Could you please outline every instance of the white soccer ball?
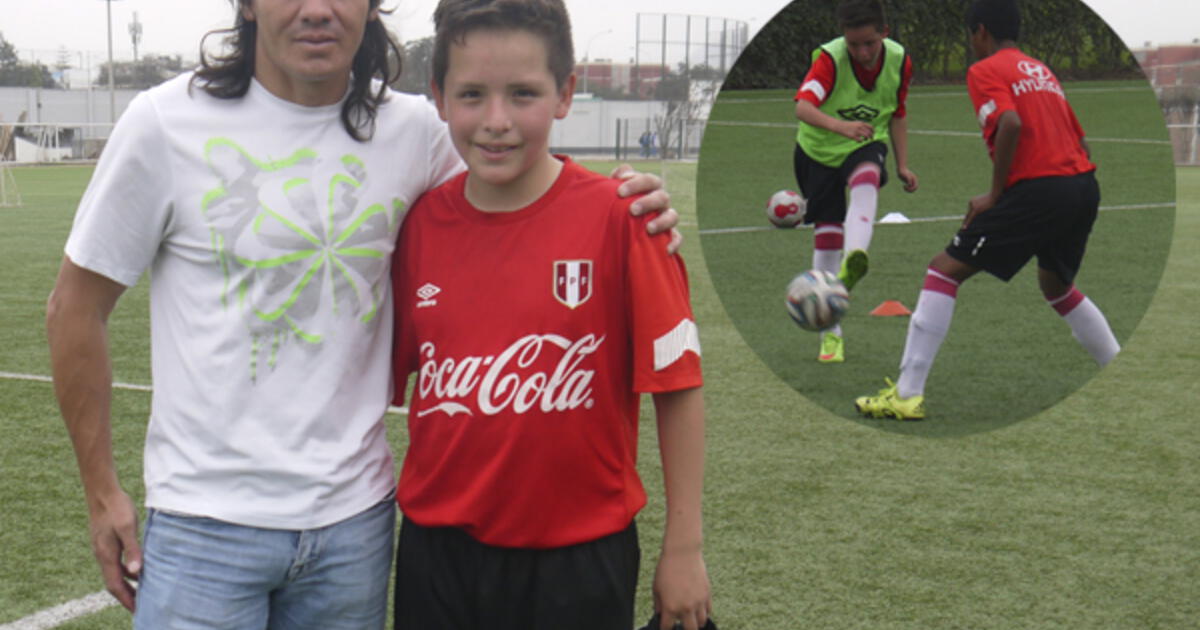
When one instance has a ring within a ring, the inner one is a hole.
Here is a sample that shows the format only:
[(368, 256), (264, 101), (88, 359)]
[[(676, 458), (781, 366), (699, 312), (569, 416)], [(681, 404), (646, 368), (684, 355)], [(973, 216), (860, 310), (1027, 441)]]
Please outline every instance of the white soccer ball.
[(806, 201), (799, 193), (789, 190), (781, 190), (772, 195), (766, 207), (766, 213), (769, 220), (776, 228), (793, 228), (803, 221), (806, 209)]
[(813, 331), (825, 330), (837, 324), (845, 314), (849, 306), (849, 294), (845, 287), (835, 274), (828, 271), (812, 269), (796, 276), (788, 285), (785, 302), (789, 315), (803, 329)]

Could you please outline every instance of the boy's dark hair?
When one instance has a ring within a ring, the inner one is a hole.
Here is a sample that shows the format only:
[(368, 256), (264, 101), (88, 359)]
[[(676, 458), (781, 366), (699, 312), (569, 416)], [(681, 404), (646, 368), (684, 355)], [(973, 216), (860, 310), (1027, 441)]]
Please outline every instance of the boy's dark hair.
[(998, 41), (1010, 40), (1014, 42), (1018, 40), (1020, 28), (1020, 14), (1016, 0), (976, 0), (971, 6), (967, 14), (967, 26), (970, 32), (974, 33), (980, 25), (984, 26), (991, 35)]
[(882, 32), (886, 27), (886, 15), (882, 0), (844, 0), (838, 4), (835, 14), (840, 29), (858, 28), (864, 26), (874, 26), (876, 30)]
[[(362, 42), (352, 61), (350, 91), (341, 108), (341, 120), (345, 129), (356, 141), (367, 141), (373, 134), (376, 114), (379, 106), (387, 97), (387, 85), (399, 78), (401, 53), (399, 46), (379, 19), (367, 21)], [(236, 17), (234, 27), (209, 31), (201, 42), (200, 65), (192, 78), (190, 86), (198, 86), (211, 96), (221, 99), (234, 99), (244, 97), (250, 86), (254, 74), (257, 22), (245, 19), (242, 9), (250, 4), (251, 0), (229, 0), (235, 7)], [(225, 34), (224, 41), (230, 49), (228, 53), (210, 58), (204, 51), (204, 40), (215, 34)], [(382, 0), (369, 0), (369, 9), (387, 13), (391, 10), (378, 9)], [(394, 67), (389, 68), (389, 56), (394, 58)], [(377, 77), (382, 81), (373, 88), (372, 83)]]
[(448, 67), (450, 45), (462, 43), (470, 32), (481, 29), (518, 30), (530, 32), (543, 40), (546, 46), (549, 70), (555, 79), (557, 87), (562, 87), (574, 68), (574, 56), (569, 15), (562, 0), (441, 0), (434, 14), (436, 33), (433, 57), (433, 79), (439, 90), (443, 90)]

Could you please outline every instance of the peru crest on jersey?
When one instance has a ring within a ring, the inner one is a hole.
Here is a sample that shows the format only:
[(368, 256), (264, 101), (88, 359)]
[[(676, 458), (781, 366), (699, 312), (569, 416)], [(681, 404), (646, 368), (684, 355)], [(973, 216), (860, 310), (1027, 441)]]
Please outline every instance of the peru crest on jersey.
[(587, 301), (592, 295), (593, 276), (591, 260), (554, 261), (554, 296), (559, 302), (572, 309), (576, 308)]

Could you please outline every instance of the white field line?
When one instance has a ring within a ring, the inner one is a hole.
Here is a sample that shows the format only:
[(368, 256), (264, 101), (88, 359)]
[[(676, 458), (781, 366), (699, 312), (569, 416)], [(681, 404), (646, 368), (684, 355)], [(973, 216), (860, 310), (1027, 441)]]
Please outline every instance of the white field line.
[[(772, 231), (780, 229), (769, 225), (704, 229), (699, 230), (699, 234), (707, 235), (731, 234), (764, 231)], [(1099, 211), (1136, 210), (1175, 207), (1174, 201), (1164, 203), (1134, 204), (1100, 206)], [(963, 214), (942, 216), (910, 218), (909, 223), (945, 222), (954, 221), (962, 222)], [(793, 229), (804, 230), (811, 230), (811, 226), (798, 225)], [(875, 226), (898, 225), (906, 225), (902, 223), (894, 224), (882, 224), (876, 221)]]
[(57, 627), (70, 620), (97, 612), (118, 604), (117, 600), (106, 591), (101, 591), (33, 614), (15, 621), (0, 625), (0, 630), (44, 630)]
[[(773, 122), (738, 121), (708, 120), (707, 125), (713, 126), (778, 128), (795, 129), (795, 123)], [(1172, 141), (1164, 140), (1133, 138), (1110, 138), (1086, 137), (1087, 142), (1108, 143), (1137, 144), (1172, 145)], [(909, 129), (908, 134), (916, 135), (958, 137), (981, 138), (980, 132), (974, 132), (950, 130), (927, 130)]]
[[(51, 377), (43, 375), (15, 373), (0, 371), (0, 378), (12, 380), (20, 380), (51, 383), (53, 382)], [(146, 385), (114, 382), (112, 388), (117, 389), (148, 392), (153, 390), (150, 386)]]
[[(102, 610), (118, 603), (109, 593), (103, 591), (53, 607), (15, 621), (0, 625), (0, 630), (42, 630), (56, 627), (70, 620)], [(54, 382), (51, 377), (43, 375), (19, 373), (0, 371), (0, 379), (17, 380), (50, 383)], [(151, 392), (152, 388), (147, 385), (114, 382), (113, 389)], [(407, 407), (388, 406), (388, 412), (403, 415), (407, 414)]]
[[(0, 379), (17, 380), (51, 383), (53, 382), (51, 377), (43, 375), (6, 372), (0, 370)], [(152, 392), (152, 387), (148, 385), (113, 382), (113, 389), (117, 389), (137, 391)], [(388, 406), (388, 412), (402, 415), (407, 414), (407, 407)], [(7, 630), (2, 626), (0, 626), (0, 630)]]

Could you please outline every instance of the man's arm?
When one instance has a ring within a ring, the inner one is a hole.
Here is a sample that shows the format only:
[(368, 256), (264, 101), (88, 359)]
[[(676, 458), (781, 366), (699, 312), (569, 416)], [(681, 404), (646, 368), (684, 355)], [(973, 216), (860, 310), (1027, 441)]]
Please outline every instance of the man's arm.
[(666, 520), (661, 553), (656, 569), (653, 585), (654, 610), (661, 613), (662, 630), (669, 630), (678, 619), (685, 630), (696, 630), (703, 627), (711, 613), (711, 588), (702, 554), (702, 533), (701, 504), (704, 468), (704, 403), (701, 387), (654, 395), (666, 498)]
[(997, 121), (993, 157), (993, 174), (991, 190), (970, 200), (968, 211), (963, 223), (964, 228), (980, 213), (993, 207), (1005, 188), (1018, 143), (1022, 122), (1018, 113), (1014, 110), (1008, 110), (1001, 113)]
[(618, 196), (627, 197), (644, 194), (632, 203), (629, 211), (635, 216), (653, 212), (659, 215), (647, 223), (647, 230), (651, 235), (667, 231), (671, 231), (671, 238), (668, 245), (667, 254), (675, 254), (679, 249), (683, 240), (682, 234), (676, 228), (680, 215), (670, 206), (670, 197), (663, 185), (663, 180), (653, 174), (637, 172), (629, 164), (622, 164), (610, 174), (613, 178), (625, 180), (618, 189)]
[(143, 559), (137, 533), (137, 514), (131, 499), (120, 486), (114, 463), (110, 420), (112, 375), (107, 336), (107, 320), (125, 286), (74, 264), (69, 258), (64, 258), (55, 286), (48, 300), (46, 322), (56, 397), (73, 444), (89, 511), (91, 542), (107, 588), (126, 609), (133, 610), (135, 590), (127, 580), (138, 577)]
[(904, 190), (911, 193), (916, 191), (918, 187), (918, 179), (915, 173), (908, 168), (908, 152), (907, 121), (906, 117), (897, 118), (893, 117), (889, 122), (889, 134), (891, 138), (897, 166), (897, 174), (904, 184)]

